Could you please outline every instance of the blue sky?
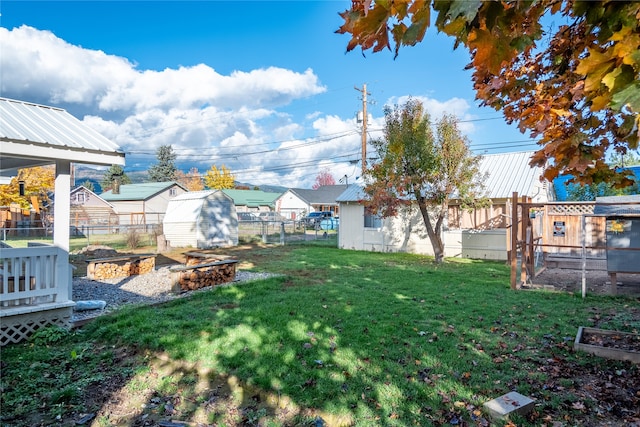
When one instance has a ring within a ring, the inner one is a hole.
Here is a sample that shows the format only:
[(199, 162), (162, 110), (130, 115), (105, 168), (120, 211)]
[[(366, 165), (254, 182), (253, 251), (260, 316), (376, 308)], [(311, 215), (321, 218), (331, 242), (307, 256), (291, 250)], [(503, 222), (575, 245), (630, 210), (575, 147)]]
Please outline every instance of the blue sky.
[(402, 49), (396, 60), (390, 51), (362, 54), (359, 49), (346, 53), (348, 36), (335, 33), (342, 21), (338, 13), (348, 8), (351, 1), (287, 1), (107, 2), (5, 1), (0, 2), (0, 69), (2, 73), (0, 96), (62, 107), (121, 146), (126, 154), (126, 171), (144, 170), (155, 161), (156, 147), (171, 144), (178, 156), (177, 163), (183, 171), (195, 166), (203, 173), (213, 165), (227, 165), (240, 182), (310, 188), (319, 170), (329, 169), (337, 181), (346, 175), (350, 183), (357, 182), (360, 168), (360, 126), (354, 118), (362, 106), (361, 93), (354, 88), (368, 87), (369, 138), (379, 137), (384, 121), (383, 106), (401, 103), (409, 96), (421, 99), (436, 119), (444, 112), (456, 114), (476, 153), (533, 150), (537, 145), (513, 126), (506, 125), (500, 112), (478, 107), (472, 87), (471, 72), (463, 70), (469, 59), (465, 50), (453, 50), (453, 40), (430, 30), (422, 44)]

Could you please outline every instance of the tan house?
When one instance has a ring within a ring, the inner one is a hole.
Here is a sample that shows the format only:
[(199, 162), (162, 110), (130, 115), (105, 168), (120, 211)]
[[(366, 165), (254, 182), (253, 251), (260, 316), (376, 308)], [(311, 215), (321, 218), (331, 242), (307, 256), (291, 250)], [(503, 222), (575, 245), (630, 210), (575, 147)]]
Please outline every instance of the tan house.
[(118, 225), (118, 217), (114, 206), (100, 197), (92, 191), (83, 186), (78, 186), (71, 191), (70, 198), (70, 224), (72, 229), (83, 234), (87, 228), (93, 233), (110, 233), (112, 228)]
[(170, 200), (179, 195), (186, 193), (188, 190), (177, 182), (169, 181), (171, 182), (157, 182), (121, 185), (114, 193), (113, 189), (102, 193), (100, 197), (112, 205), (114, 208), (118, 217), (118, 225), (127, 225), (154, 226), (162, 223), (165, 214)]
[[(531, 197), (533, 202), (545, 202), (550, 200), (552, 193), (546, 184), (541, 180), (542, 168), (531, 168), (528, 163), (533, 152), (519, 152), (483, 156), (480, 166), (480, 173), (487, 174), (485, 185), (488, 191), (486, 195), (492, 202), (490, 207), (479, 209), (469, 212), (460, 208), (458, 201), (454, 199), (450, 202), (446, 224), (443, 228), (443, 237), (446, 257), (462, 257), (478, 259), (507, 260), (509, 215), (511, 207), (510, 198), (514, 192)], [(433, 255), (433, 249), (417, 206), (413, 205), (403, 210), (395, 217), (384, 219), (368, 214), (361, 202), (366, 197), (359, 185), (352, 185), (337, 198), (340, 209), (340, 229), (338, 245), (340, 248), (386, 252), (406, 252)]]

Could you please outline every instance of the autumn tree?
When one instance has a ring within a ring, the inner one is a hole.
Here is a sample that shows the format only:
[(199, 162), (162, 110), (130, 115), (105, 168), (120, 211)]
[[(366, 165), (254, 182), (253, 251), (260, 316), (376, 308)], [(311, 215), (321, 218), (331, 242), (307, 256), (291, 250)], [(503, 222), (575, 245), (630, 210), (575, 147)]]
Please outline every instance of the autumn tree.
[[(49, 194), (55, 189), (55, 168), (52, 166), (45, 167), (38, 167), (19, 169), (17, 176), (13, 177), (8, 185), (0, 185), (0, 205), (7, 206), (13, 203), (20, 205), (23, 209), (28, 209), (34, 196), (41, 207), (50, 201)], [(23, 183), (24, 189), (23, 195), (20, 194), (20, 183)]]
[[(392, 1), (353, 0), (351, 9), (340, 14), (345, 22), (336, 32), (351, 34), (347, 52), (359, 46), (364, 51), (371, 49), (374, 53), (391, 47), (392, 39), (396, 57), (400, 48), (421, 42), (431, 22), (435, 22), (437, 30), (455, 38), (454, 49), (463, 46), (470, 52), (473, 84), (481, 104), (502, 111), (508, 123), (516, 123), (521, 131), (537, 139), (540, 146), (532, 158), (531, 165), (545, 167), (544, 178), (551, 180), (560, 174), (572, 175), (585, 184), (607, 182), (617, 187), (633, 185), (627, 175), (609, 166), (604, 160), (608, 152), (623, 154), (638, 148), (640, 132), (640, 2), (608, 0), (594, 1), (563, 0), (507, 1), (408, 0)], [(545, 26), (543, 20), (560, 24)], [(437, 15), (432, 21), (432, 11)]]
[(148, 172), (149, 174), (149, 180), (152, 182), (166, 182), (175, 180), (175, 176), (177, 169), (175, 162), (177, 155), (175, 154), (171, 145), (165, 145), (159, 147), (156, 152), (156, 157), (158, 162), (150, 167)]
[(200, 191), (204, 189), (204, 185), (202, 181), (202, 178), (197, 168), (193, 167), (186, 174), (180, 170), (176, 171), (175, 180), (189, 191)]
[(117, 178), (122, 185), (131, 184), (131, 180), (126, 174), (122, 166), (118, 165), (113, 165), (107, 170), (106, 170), (100, 183), (103, 193), (113, 188), (113, 183)]
[(326, 168), (318, 173), (313, 184), (312, 189), (315, 190), (323, 186), (335, 185), (335, 180), (333, 176), (330, 172), (328, 168)]
[(433, 248), (436, 262), (440, 263), (444, 257), (444, 243), (442, 239), (442, 228), (450, 198), (455, 196), (466, 206), (486, 200), (480, 193), (482, 189), (482, 179), (478, 167), (480, 157), (471, 154), (468, 141), (460, 132), (455, 117), (445, 116), (436, 123), (436, 133), (432, 128), (432, 123), (422, 104), (416, 100), (410, 100), (402, 106), (385, 107), (385, 125), (382, 138), (371, 141), (379, 159), (365, 173), (365, 192), (368, 197), (364, 204), (370, 212), (386, 217), (396, 216), (400, 208), (416, 203), (420, 213)]
[(219, 170), (215, 165), (212, 165), (205, 175), (204, 179), (206, 187), (210, 189), (233, 189), (235, 185), (235, 179), (233, 175), (228, 168), (223, 164)]

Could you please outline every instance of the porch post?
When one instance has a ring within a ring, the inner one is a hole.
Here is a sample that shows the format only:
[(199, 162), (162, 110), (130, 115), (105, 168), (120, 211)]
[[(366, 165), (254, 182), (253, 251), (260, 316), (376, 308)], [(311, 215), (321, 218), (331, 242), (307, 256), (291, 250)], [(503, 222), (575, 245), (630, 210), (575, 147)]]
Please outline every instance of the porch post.
[(56, 160), (56, 166), (55, 189), (54, 218), (53, 237), (54, 245), (61, 248), (68, 253), (69, 249), (70, 205), (70, 169), (71, 163), (67, 160)]

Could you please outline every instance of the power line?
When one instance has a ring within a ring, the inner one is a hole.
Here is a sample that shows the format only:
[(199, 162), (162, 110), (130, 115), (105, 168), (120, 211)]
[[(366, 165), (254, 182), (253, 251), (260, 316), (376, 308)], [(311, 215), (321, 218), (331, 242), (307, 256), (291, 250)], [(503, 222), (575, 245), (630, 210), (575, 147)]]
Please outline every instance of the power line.
[[(352, 135), (357, 134), (358, 130), (350, 130), (319, 137), (294, 145), (286, 147), (278, 147), (277, 150), (281, 151), (302, 148), (345, 137)], [(211, 155), (223, 156), (233, 156), (258, 154), (262, 154), (273, 151), (273, 149), (250, 152), (238, 152), (234, 151), (219, 153), (219, 147), (210, 147), (203, 150), (199, 149), (197, 156), (207, 155), (208, 151), (214, 150), (218, 151)], [(300, 141), (300, 139), (296, 139), (292, 140), (287, 140), (243, 145), (242, 147), (232, 147), (236, 148), (253, 147), (263, 145), (281, 144), (288, 142)], [(125, 152), (125, 154), (156, 155), (156, 150), (131, 150)], [(191, 152), (195, 150), (191, 148), (181, 148), (172, 150), (178, 154), (186, 151)]]

